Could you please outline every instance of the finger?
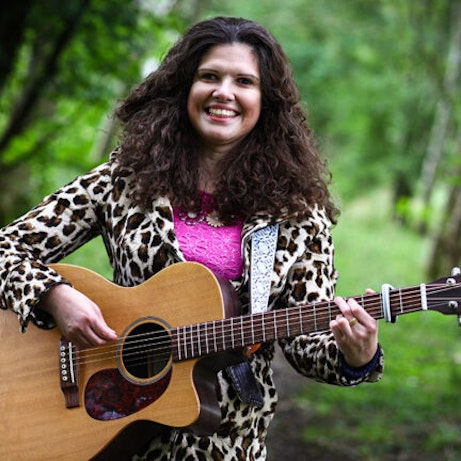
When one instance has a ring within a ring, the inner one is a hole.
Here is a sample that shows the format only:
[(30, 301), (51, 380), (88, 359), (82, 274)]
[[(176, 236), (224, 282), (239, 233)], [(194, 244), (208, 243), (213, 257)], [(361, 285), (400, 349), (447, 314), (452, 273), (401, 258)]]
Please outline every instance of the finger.
[(347, 318), (347, 317), (349, 313), (349, 317), (353, 317), (350, 314), (350, 308), (346, 300), (347, 299), (345, 299), (341, 297), (335, 297), (334, 300), (335, 304), (337, 305), (340, 310), (342, 315)]
[(104, 322), (103, 323), (99, 323), (93, 327), (93, 330), (96, 335), (100, 338), (106, 341), (115, 340), (118, 338), (117, 333), (112, 329)]
[(330, 328), (337, 340), (340, 339), (345, 339), (353, 335), (351, 325), (349, 324), (350, 320), (346, 319), (342, 314), (335, 317), (337, 318), (330, 322)]
[(111, 328), (107, 324), (100, 309), (97, 305), (94, 305), (95, 316), (93, 320), (90, 324), (92, 330), (97, 336), (99, 338), (105, 341), (115, 340), (118, 337), (116, 332)]
[(104, 344), (109, 341), (117, 339), (117, 335), (115, 331), (108, 327), (105, 322), (99, 322), (91, 325), (87, 334), (87, 339), (94, 345), (100, 345)]
[[(343, 318), (347, 320), (347, 323), (351, 326), (355, 325), (359, 319), (357, 319), (352, 307), (357, 307), (353, 304), (351, 304), (351, 300), (347, 300), (340, 297), (335, 297), (334, 301), (340, 310)], [(337, 320), (341, 320), (338, 317)]]
[(347, 301), (350, 308), (351, 315), (357, 319), (357, 323), (353, 322), (356, 326), (359, 324), (363, 326), (369, 331), (374, 331), (377, 327), (377, 322), (375, 318), (370, 315), (367, 311), (354, 300), (351, 299)]
[(357, 317), (353, 317), (350, 321), (349, 319), (349, 325), (351, 328), (355, 326), (358, 322), (359, 324)]

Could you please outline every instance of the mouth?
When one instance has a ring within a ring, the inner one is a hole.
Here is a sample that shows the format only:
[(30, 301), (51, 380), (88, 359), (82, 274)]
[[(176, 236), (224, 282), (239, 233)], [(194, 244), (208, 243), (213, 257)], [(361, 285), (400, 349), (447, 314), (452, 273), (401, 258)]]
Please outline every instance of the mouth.
[(239, 115), (238, 112), (234, 111), (235, 110), (221, 108), (209, 107), (210, 108), (206, 108), (206, 114), (214, 118), (224, 119), (236, 117)]

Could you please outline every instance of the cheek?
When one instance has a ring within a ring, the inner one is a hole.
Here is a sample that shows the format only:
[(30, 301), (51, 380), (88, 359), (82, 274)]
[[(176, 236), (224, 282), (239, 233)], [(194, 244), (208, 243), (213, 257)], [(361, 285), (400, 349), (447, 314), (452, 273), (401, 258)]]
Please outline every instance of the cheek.
[(198, 114), (197, 102), (193, 92), (192, 93), (192, 89), (188, 96), (187, 103), (187, 114), (190, 121), (193, 122), (197, 116)]
[(253, 113), (253, 117), (255, 125), (259, 119), (262, 109), (262, 103), (260, 98), (256, 98), (252, 105)]
[(187, 103), (187, 112), (190, 119), (194, 117), (198, 117), (201, 112), (204, 101), (206, 99), (206, 95), (200, 85), (193, 84), (189, 92)]
[(187, 101), (187, 105), (186, 110), (187, 108), (187, 114), (190, 121), (191, 119), (192, 106), (191, 102), (190, 95)]

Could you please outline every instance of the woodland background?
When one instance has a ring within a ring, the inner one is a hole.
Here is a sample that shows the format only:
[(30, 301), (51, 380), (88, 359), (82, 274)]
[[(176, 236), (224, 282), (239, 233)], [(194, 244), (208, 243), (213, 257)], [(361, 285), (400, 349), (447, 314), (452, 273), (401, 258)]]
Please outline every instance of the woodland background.
[[(51, 191), (106, 159), (118, 139), (111, 115), (116, 103), (157, 64), (176, 38), (193, 22), (214, 15), (244, 16), (265, 24), (279, 40), (288, 55), (322, 153), (333, 174), (333, 191), (343, 212), (335, 232), (339, 278), (338, 293), (346, 296), (360, 293), (367, 287), (378, 289), (383, 281), (399, 286), (421, 283), (447, 274), (461, 260), (461, 102), (460, 97), (461, 59), (461, 2), (457, 0), (262, 0), (258, 1), (238, 0), (4, 0), (0, 5), (0, 226), (19, 216)], [(276, 367), (283, 397), (270, 437), (270, 460), (293, 454), (294, 459), (339, 460), (461, 460), (459, 404), (456, 400), (461, 381), (460, 332), (456, 319), (427, 313), (403, 317), (395, 324), (380, 324), (380, 338), (386, 352), (386, 373), (381, 383), (344, 390), (307, 382), (280, 365)], [(98, 240), (77, 253), (70, 261), (110, 274)]]

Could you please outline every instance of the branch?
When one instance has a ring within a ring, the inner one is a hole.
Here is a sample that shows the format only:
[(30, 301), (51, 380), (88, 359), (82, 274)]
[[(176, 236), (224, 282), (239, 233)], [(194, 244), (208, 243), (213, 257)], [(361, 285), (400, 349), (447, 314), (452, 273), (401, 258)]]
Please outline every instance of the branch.
[(91, 0), (82, 0), (74, 15), (67, 17), (64, 23), (60, 34), (56, 39), (54, 48), (45, 59), (44, 64), (41, 69), (30, 79), (29, 84), (22, 96), (21, 100), (17, 103), (9, 123), (0, 140), (0, 152), (5, 151), (14, 137), (22, 133), (27, 125), (27, 120), (32, 110), (37, 103), (43, 90), (50, 82), (56, 73), (58, 68), (58, 61), (61, 55), (73, 37), (80, 21)]

